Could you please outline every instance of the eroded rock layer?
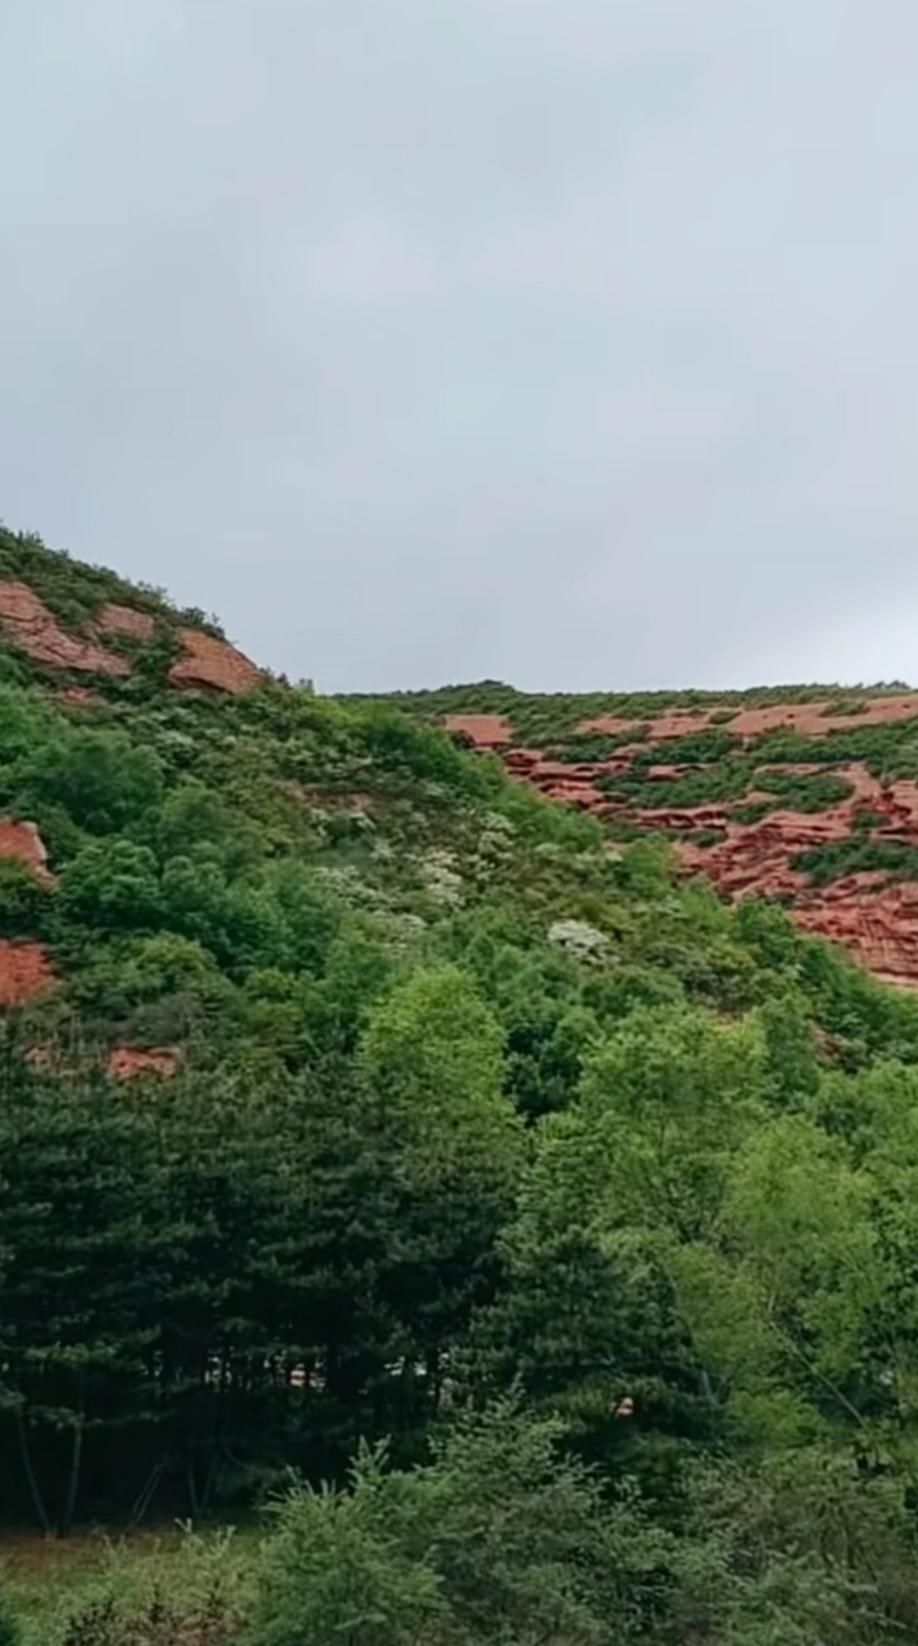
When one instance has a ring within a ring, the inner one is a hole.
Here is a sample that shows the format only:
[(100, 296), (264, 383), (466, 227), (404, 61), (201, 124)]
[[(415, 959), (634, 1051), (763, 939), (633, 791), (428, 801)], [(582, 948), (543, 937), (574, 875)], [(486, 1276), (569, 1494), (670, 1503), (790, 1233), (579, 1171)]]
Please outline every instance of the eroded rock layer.
[(238, 694), (254, 688), (261, 678), (261, 673), (255, 665), (239, 651), (228, 643), (198, 630), (184, 628), (179, 630), (178, 637), (182, 647), (182, 655), (171, 667), (169, 678), (174, 685), (211, 688), (229, 693)]
[(151, 639), (155, 631), (155, 622), (151, 615), (129, 606), (109, 602), (103, 607), (96, 620), (96, 628), (102, 632), (127, 636), (134, 639), (146, 640)]
[[(918, 780), (877, 776), (864, 762), (848, 759), (791, 760), (754, 760), (758, 740), (779, 734), (822, 741), (838, 733), (842, 745), (864, 728), (914, 724), (918, 748), (918, 693), (889, 693), (861, 698), (843, 712), (830, 699), (735, 708), (724, 705), (669, 709), (642, 723), (617, 714), (585, 718), (567, 741), (548, 750), (515, 741), (507, 715), (467, 714), (448, 716), (446, 726), (473, 747), (499, 752), (512, 776), (538, 787), (550, 799), (596, 814), (615, 827), (663, 834), (670, 838), (685, 872), (706, 874), (726, 897), (758, 896), (782, 901), (802, 928), (840, 944), (884, 981), (918, 989)], [(714, 767), (692, 759), (647, 760), (648, 747), (716, 732), (724, 734), (731, 756), (748, 760), (749, 779), (743, 792), (695, 804), (655, 803), (654, 791), (675, 794)], [(781, 783), (819, 784), (829, 778), (845, 796), (801, 811), (780, 803)], [(615, 740), (614, 751), (605, 759), (575, 759), (577, 746), (592, 735)], [(881, 866), (846, 870), (845, 861), (878, 857)], [(834, 847), (841, 851), (837, 874), (829, 854)]]
[(2, 581), (0, 585), (0, 627), (11, 642), (35, 662), (55, 668), (116, 676), (126, 676), (130, 671), (126, 660), (104, 649), (96, 643), (70, 633), (63, 628), (43, 601), (24, 582)]

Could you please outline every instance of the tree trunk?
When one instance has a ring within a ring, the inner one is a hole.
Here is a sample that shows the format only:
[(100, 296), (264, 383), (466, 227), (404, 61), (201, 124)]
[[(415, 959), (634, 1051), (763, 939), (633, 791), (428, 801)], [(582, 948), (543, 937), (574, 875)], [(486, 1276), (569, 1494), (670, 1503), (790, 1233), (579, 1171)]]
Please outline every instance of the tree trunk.
[(82, 1459), (84, 1431), (84, 1418), (81, 1412), (76, 1415), (71, 1451), (71, 1458), (65, 1498), (59, 1531), (59, 1535), (63, 1537), (67, 1536), (72, 1526), (78, 1492)]
[(16, 1428), (20, 1454), (30, 1494), (37, 1518), (46, 1536), (51, 1536), (52, 1527), (43, 1496), (34, 1470), (22, 1405), (16, 1411)]
[(136, 1528), (141, 1522), (146, 1514), (166, 1467), (168, 1457), (164, 1457), (153, 1465), (145, 1483), (138, 1494), (131, 1509), (128, 1525), (130, 1529)]

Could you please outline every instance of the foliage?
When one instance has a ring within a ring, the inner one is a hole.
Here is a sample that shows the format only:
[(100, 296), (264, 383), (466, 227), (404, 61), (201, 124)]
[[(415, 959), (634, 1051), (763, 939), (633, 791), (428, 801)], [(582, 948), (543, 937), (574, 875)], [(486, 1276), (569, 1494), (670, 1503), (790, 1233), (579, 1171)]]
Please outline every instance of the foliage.
[(10, 1600), (5, 1590), (0, 1590), (0, 1646), (22, 1646), (22, 1630)]
[(155, 1546), (142, 1561), (132, 1561), (123, 1545), (110, 1546), (100, 1567), (74, 1597), (64, 1599), (35, 1627), (35, 1646), (81, 1646), (191, 1646), (236, 1646), (249, 1602), (250, 1562), (229, 1533), (200, 1537), (185, 1527), (170, 1549)]
[(559, 1427), (550, 1421), (528, 1419), (511, 1402), (502, 1402), (478, 1416), (461, 1411), (434, 1447), (432, 1462), (405, 1474), (388, 1470), (384, 1451), (364, 1449), (353, 1466), (350, 1491), (294, 1491), (278, 1508), (278, 1530), (266, 1543), (250, 1638), (261, 1646), (287, 1646), (345, 1638), (364, 1646), (393, 1646), (429, 1633), (454, 1642), (601, 1641), (613, 1619), (616, 1640), (634, 1639), (641, 1609), (653, 1595), (655, 1555), (665, 1541), (650, 1528), (629, 1525), (625, 1516), (604, 1513), (596, 1483), (577, 1465), (558, 1455)]
[(819, 846), (795, 855), (792, 866), (807, 874), (812, 884), (822, 886), (851, 873), (873, 871), (887, 874), (893, 878), (910, 879), (918, 878), (918, 848), (897, 840), (880, 841), (867, 838), (859, 832), (849, 838)]
[[(35, 820), (51, 857), (48, 884), (12, 860), (0, 862), (0, 938), (43, 944), (57, 985), (0, 1022), (0, 1431), (2, 1515), (62, 1532), (81, 1522), (243, 1513), (288, 1485), (249, 1580), (230, 1553), (218, 1606), (195, 1554), (184, 1580), (139, 1588), (123, 1567), (59, 1612), (55, 1644), (261, 1646), (351, 1636), (357, 1643), (607, 1641), (629, 1646), (778, 1646), (915, 1640), (916, 1342), (918, 1001), (886, 989), (766, 903), (723, 904), (705, 884), (679, 882), (667, 842), (644, 837), (612, 849), (600, 825), (509, 781), (497, 760), (463, 752), (432, 723), (445, 712), (506, 712), (517, 735), (604, 759), (668, 704), (717, 706), (716, 723), (666, 751), (690, 770), (660, 781), (651, 740), (608, 783), (631, 805), (784, 806), (814, 811), (851, 797), (838, 761), (855, 757), (889, 773), (913, 760), (914, 725), (851, 726), (805, 745), (817, 773), (768, 770), (801, 754), (794, 733), (738, 744), (724, 715), (733, 705), (779, 701), (773, 692), (531, 698), (495, 683), (394, 700), (333, 702), (273, 680), (237, 697), (169, 689), (164, 677), (179, 617), (164, 600), (5, 534), (0, 571), (26, 579), (62, 620), (88, 636), (103, 601), (115, 598), (154, 616), (155, 638), (127, 678), (93, 680), (94, 704), (59, 701), (60, 678), (12, 653), (0, 687), (0, 803), (6, 818)], [(917, 873), (909, 848), (870, 839), (872, 823), (800, 861), (816, 881), (858, 867)], [(124, 1051), (157, 1053), (172, 1071), (116, 1081)], [(606, 712), (625, 722), (628, 734), (576, 730)]]

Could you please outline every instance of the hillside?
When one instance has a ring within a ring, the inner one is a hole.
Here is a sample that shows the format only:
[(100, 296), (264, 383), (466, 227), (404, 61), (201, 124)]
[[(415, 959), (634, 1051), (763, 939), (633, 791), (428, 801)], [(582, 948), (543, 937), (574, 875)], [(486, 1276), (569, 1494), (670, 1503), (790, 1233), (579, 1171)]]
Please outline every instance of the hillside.
[(487, 684), (393, 698), (407, 714), (447, 727), (470, 746), (498, 752), (509, 772), (556, 800), (601, 818), (612, 840), (625, 841), (651, 831), (671, 841), (682, 872), (705, 875), (731, 900), (751, 894), (786, 904), (800, 928), (839, 943), (883, 981), (915, 989), (918, 977), (918, 694), (900, 686), (848, 689), (813, 686), (718, 694), (701, 693), (541, 697)]
[[(53, 1594), (16, 1576), (0, 1607), (0, 1642), (20, 1612), (28, 1646), (286, 1646), (345, 1637), (357, 1646), (512, 1646), (824, 1646), (918, 1642), (915, 1252), (918, 1247), (918, 998), (887, 986), (820, 937), (831, 909), (908, 909), (912, 700), (902, 687), (829, 701), (817, 688), (706, 702), (658, 698), (544, 699), (489, 685), (376, 701), (330, 701), (259, 670), (206, 616), (9, 532), (0, 534), (0, 1452), (0, 1564), (9, 1530), (247, 1520), (266, 1495), (280, 1495), (263, 1542), (194, 1544), (149, 1582), (119, 1563)], [(911, 981), (903, 919), (883, 954), (851, 938), (881, 974)]]

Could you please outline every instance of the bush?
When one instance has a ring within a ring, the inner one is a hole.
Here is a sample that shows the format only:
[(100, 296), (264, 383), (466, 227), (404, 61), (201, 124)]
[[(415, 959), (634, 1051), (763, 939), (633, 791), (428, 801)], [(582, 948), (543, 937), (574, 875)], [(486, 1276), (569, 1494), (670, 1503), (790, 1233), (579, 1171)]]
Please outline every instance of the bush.
[(409, 1646), (425, 1633), (439, 1634), (444, 1610), (440, 1579), (428, 1553), (417, 1552), (418, 1532), (410, 1480), (387, 1472), (384, 1449), (363, 1447), (353, 1467), (349, 1491), (303, 1489), (292, 1493), (277, 1510), (277, 1529), (266, 1545), (261, 1567), (254, 1626), (248, 1638), (252, 1646), (324, 1646), (338, 1639), (350, 1646)]
[(21, 1646), (23, 1638), (21, 1625), (9, 1599), (0, 1588), (0, 1646)]
[(58, 742), (44, 744), (24, 766), (22, 777), (24, 787), (23, 806), (33, 794), (38, 800), (63, 805), (76, 823), (94, 833), (115, 832), (160, 804), (162, 788), (162, 763), (149, 747), (135, 745), (124, 733), (106, 733), (87, 730), (73, 732)]
[(796, 855), (792, 860), (792, 867), (806, 873), (814, 886), (824, 886), (841, 877), (855, 872), (876, 871), (885, 872), (896, 878), (918, 879), (918, 848), (903, 841), (873, 841), (858, 832), (845, 840), (826, 844)]
[(277, 1527), (263, 1547), (249, 1646), (326, 1646), (337, 1638), (353, 1646), (404, 1646), (425, 1637), (462, 1646), (490, 1642), (582, 1643), (636, 1639), (635, 1625), (652, 1598), (668, 1539), (647, 1526), (638, 1512), (604, 1511), (598, 1490), (587, 1470), (558, 1456), (559, 1424), (531, 1417), (507, 1399), (480, 1413), (460, 1412), (434, 1448), (432, 1462), (410, 1473), (389, 1471), (384, 1448), (360, 1450), (347, 1491), (296, 1489), (276, 1508)]
[(111, 845), (100, 843), (86, 847), (68, 866), (61, 877), (60, 898), (63, 910), (74, 919), (109, 929), (142, 929), (158, 925), (162, 910), (162, 899), (155, 856), (148, 848), (119, 839)]
[(48, 887), (38, 882), (31, 870), (17, 860), (0, 859), (0, 934), (6, 937), (37, 936), (41, 934), (51, 897)]
[[(43, 1628), (39, 1646), (236, 1646), (246, 1605), (247, 1565), (229, 1533), (202, 1538), (186, 1531), (177, 1550), (163, 1546), (141, 1561), (132, 1558), (128, 1548), (115, 1547), (109, 1551), (106, 1568), (75, 1601), (65, 1602), (54, 1621)], [(7, 1645), (0, 1633), (0, 1646)]]

